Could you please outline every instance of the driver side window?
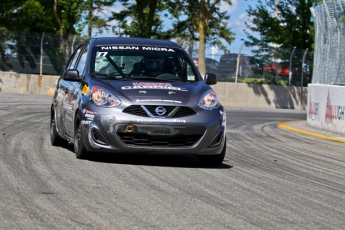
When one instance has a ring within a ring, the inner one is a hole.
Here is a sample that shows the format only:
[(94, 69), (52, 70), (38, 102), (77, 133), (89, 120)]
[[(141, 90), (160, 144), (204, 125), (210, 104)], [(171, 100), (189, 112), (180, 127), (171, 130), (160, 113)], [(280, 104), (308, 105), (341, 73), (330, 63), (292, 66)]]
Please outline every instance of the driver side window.
[(79, 54), (83, 46), (84, 45), (80, 45), (74, 53), (68, 64), (67, 69), (71, 69), (75, 68), (75, 65), (77, 61)]
[(82, 52), (80, 59), (76, 68), (78, 71), (80, 76), (84, 75), (85, 67), (87, 55), (88, 47), (85, 47)]

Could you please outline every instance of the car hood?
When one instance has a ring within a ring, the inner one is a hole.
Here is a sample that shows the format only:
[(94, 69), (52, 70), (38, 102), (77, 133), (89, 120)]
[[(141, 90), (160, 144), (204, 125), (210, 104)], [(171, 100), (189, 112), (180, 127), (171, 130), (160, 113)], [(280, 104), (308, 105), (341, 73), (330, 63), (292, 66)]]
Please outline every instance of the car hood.
[(95, 86), (102, 87), (122, 99), (124, 98), (133, 103), (138, 103), (155, 104), (158, 102), (162, 102), (165, 104), (174, 103), (187, 104), (191, 103), (196, 104), (196, 101), (200, 98), (203, 93), (211, 88), (205, 83), (201, 81), (195, 82), (175, 82), (153, 81), (132, 81), (110, 80), (106, 80), (92, 79), (92, 85)]

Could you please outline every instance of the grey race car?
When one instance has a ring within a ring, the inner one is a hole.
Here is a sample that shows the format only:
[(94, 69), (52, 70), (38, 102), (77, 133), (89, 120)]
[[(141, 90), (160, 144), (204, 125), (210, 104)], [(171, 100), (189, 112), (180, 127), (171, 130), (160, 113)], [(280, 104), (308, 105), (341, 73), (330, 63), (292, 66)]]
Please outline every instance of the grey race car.
[(224, 159), (226, 151), (226, 117), (224, 109), (218, 100), (216, 94), (209, 85), (216, 84), (216, 74), (206, 73), (203, 79), (188, 54), (178, 45), (172, 42), (159, 40), (130, 38), (92, 38), (78, 47), (71, 57), (63, 74), (57, 82), (55, 93), (52, 100), (50, 130), (51, 143), (55, 146), (62, 145), (68, 142), (74, 143), (74, 149), (77, 158), (87, 158), (89, 154), (99, 152), (106, 152), (128, 154), (197, 154), (201, 163), (214, 166), (221, 164)]

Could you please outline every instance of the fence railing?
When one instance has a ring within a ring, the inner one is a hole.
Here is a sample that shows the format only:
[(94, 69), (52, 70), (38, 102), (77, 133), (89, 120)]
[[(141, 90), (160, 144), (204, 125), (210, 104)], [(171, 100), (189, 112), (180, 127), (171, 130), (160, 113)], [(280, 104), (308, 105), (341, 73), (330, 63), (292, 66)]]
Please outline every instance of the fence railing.
[[(222, 54), (212, 52), (211, 49), (206, 51), (206, 72), (211, 72), (217, 75), (219, 81), (282, 85), (306, 86), (312, 80), (312, 74), (314, 53), (307, 50), (298, 50), (294, 48), (287, 50), (275, 48), (268, 52), (262, 53), (254, 52), (251, 54), (241, 54), (241, 48), (236, 49), (232, 46), (232, 50), (239, 50), (238, 52)], [(44, 33), (30, 33), (0, 32), (0, 70), (5, 71), (11, 71), (21, 73), (52, 75), (60, 75), (62, 72), (71, 54), (80, 43), (86, 39), (85, 37), (71, 36), (60, 37), (55, 35)], [(198, 53), (196, 49), (195, 54)], [(191, 55), (195, 57), (198, 55)]]
[(60, 37), (52, 34), (44, 33), (38, 33), (6, 32), (0, 32), (0, 70), (5, 71), (12, 71), (20, 73), (55, 75), (60, 75), (71, 54), (77, 45), (79, 45), (84, 38), (76, 36), (70, 36)]

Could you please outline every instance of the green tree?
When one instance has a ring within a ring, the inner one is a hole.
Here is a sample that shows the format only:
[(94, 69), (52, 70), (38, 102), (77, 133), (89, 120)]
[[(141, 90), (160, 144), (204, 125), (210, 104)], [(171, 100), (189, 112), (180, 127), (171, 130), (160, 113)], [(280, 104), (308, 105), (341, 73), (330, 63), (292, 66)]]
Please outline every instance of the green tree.
[[(252, 61), (259, 66), (256, 71), (263, 73), (263, 66), (264, 66), (277, 59), (285, 60), (289, 60), (292, 50), (307, 50), (312, 51), (314, 47), (314, 24), (310, 8), (315, 6), (321, 0), (259, 0), (255, 7), (250, 6), (247, 11), (250, 21), (245, 22), (247, 29), (244, 31), (247, 37), (247, 38), (244, 42), (247, 47), (257, 47), (251, 52), (255, 55)], [(292, 63), (301, 63), (301, 58), (294, 53)], [(275, 82), (275, 72), (271, 74), (265, 73), (265, 77), (272, 78)]]
[(226, 49), (226, 43), (231, 44), (234, 39), (234, 34), (228, 26), (228, 21), (230, 17), (226, 11), (221, 11), (221, 3), (230, 5), (232, 4), (231, 0), (224, 1), (216, 0), (212, 1), (208, 0), (190, 0), (186, 1), (181, 0), (177, 1), (169, 2), (169, 11), (172, 17), (172, 21), (173, 28), (167, 32), (172, 37), (177, 38), (177, 42), (184, 47), (187, 47), (189, 55), (193, 57), (194, 49), (194, 45), (197, 41), (199, 45), (198, 52), (198, 66), (201, 73), (205, 74), (205, 48), (208, 46), (215, 46), (225, 51)]
[(292, 49), (294, 46), (297, 49), (307, 49), (312, 50), (314, 46), (314, 25), (310, 8), (316, 5), (319, 0), (259, 0), (255, 8), (250, 5), (247, 11), (250, 21), (245, 23), (248, 30), (244, 31), (248, 40), (245, 41), (245, 45), (251, 47), (258, 47), (262, 51), (267, 51), (271, 50), (275, 47), (278, 47), (282, 49)]
[(225, 47), (222, 43), (219, 38), (223, 39), (230, 44), (234, 39), (234, 35), (227, 26), (227, 21), (231, 17), (225, 12), (221, 12), (220, 7), (221, 3), (224, 2), (230, 5), (232, 4), (231, 0), (222, 0), (224, 1), (216, 0), (200, 0), (199, 22), (198, 27), (199, 38), (198, 61), (198, 67), (201, 74), (203, 75), (206, 73), (205, 58), (205, 53), (206, 43), (208, 39), (212, 45), (217, 45), (223, 50), (225, 50)]
[(51, 57), (58, 57), (56, 65), (59, 70), (65, 63), (65, 57), (70, 56), (72, 40), (69, 35), (77, 34), (76, 25), (81, 21), (85, 7), (84, 0), (28, 0), (22, 1), (12, 0), (8, 0), (2, 5), (9, 13), (0, 12), (0, 26), (5, 27), (8, 31), (13, 31), (12, 36), (12, 43), (11, 47), (17, 55), (18, 59), (22, 66), (28, 62), (31, 68), (35, 68), (37, 57), (40, 53), (40, 44), (43, 33), (50, 34), (54, 34), (59, 36), (58, 40), (46, 36), (45, 43), (49, 43), (53, 47), (58, 47), (45, 52), (50, 54)]
[[(166, 32), (171, 35), (171, 37), (175, 38), (177, 43), (187, 49), (190, 56), (193, 56), (194, 52), (194, 45), (198, 40), (198, 36), (197, 36), (199, 16), (198, 14), (199, 10), (199, 0), (190, 0), (188, 1), (179, 0), (175, 1), (172, 1), (169, 3), (168, 10), (171, 16), (172, 24), (172, 28)], [(181, 15), (186, 15), (182, 18)]]
[(7, 28), (11, 26), (13, 22), (13, 20), (17, 18), (16, 8), (17, 9), (27, 0), (4, 0), (0, 2), (0, 28)]
[[(92, 36), (92, 32), (93, 28), (97, 29), (99, 33), (100, 32), (103, 32), (104, 29), (107, 30), (109, 26), (107, 23), (107, 21), (106, 17), (101, 17), (96, 15), (96, 13), (103, 13), (104, 9), (113, 5), (116, 0), (86, 0), (84, 9), (86, 10), (87, 15), (85, 19), (87, 26), (87, 36), (90, 37)], [(81, 25), (80, 30), (83, 29), (83, 25), (82, 27)]]
[[(134, 2), (127, 0), (120, 0), (120, 2), (127, 8), (119, 12), (113, 12), (109, 20), (115, 20), (119, 22), (119, 26), (113, 28), (114, 33), (122, 36), (123, 33), (126, 36), (144, 38), (162, 38), (164, 37), (162, 32), (163, 28), (163, 22), (160, 15), (167, 7), (166, 1), (160, 0), (138, 0)], [(120, 29), (124, 32), (119, 32)]]

